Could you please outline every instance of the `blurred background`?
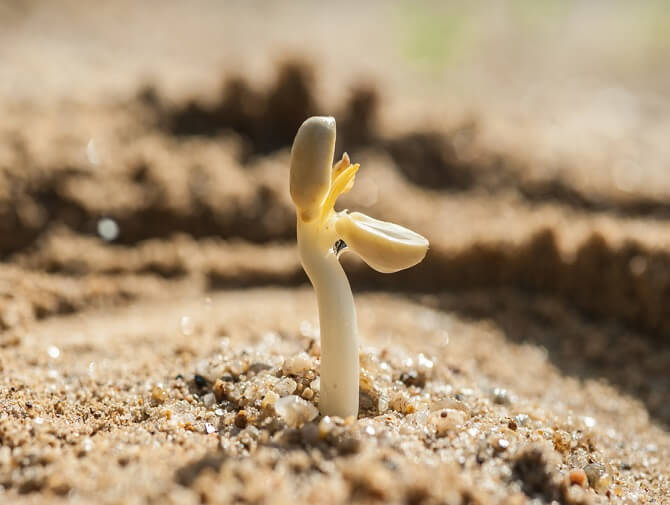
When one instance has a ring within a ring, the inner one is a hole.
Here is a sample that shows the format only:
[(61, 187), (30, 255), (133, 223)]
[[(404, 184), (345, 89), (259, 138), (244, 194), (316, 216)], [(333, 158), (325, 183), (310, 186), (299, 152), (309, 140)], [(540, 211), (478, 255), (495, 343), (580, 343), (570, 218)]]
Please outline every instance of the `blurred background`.
[(338, 123), (338, 155), (346, 150), (362, 167), (356, 186), (341, 205), (408, 226), (431, 239), (431, 250), (424, 264), (401, 274), (385, 277), (350, 259), (346, 263), (356, 290), (391, 290), (472, 319), (489, 319), (512, 341), (544, 345), (558, 368), (580, 377), (600, 377), (643, 400), (658, 421), (670, 421), (670, 387), (665, 370), (670, 362), (670, 141), (670, 10), (664, 0), (628, 1), (351, 2), (121, 1), (4, 1), (0, 5), (0, 268), (2, 346), (14, 345), (34, 322), (91, 308), (124, 305), (139, 300), (204, 293), (235, 287), (307, 284), (294, 251), (294, 210), (288, 196), (288, 150), (298, 126), (310, 114), (334, 114)]

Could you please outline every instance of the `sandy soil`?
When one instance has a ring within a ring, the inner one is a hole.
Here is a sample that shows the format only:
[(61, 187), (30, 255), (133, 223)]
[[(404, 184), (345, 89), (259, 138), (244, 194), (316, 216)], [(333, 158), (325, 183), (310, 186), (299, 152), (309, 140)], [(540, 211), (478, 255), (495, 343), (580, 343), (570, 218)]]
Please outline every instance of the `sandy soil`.
[[(80, 1), (7, 3), (0, 12), (0, 187), (0, 502), (105, 504), (298, 503), (516, 504), (670, 503), (670, 290), (670, 179), (666, 172), (670, 111), (661, 84), (670, 78), (658, 65), (670, 46), (648, 26), (665, 27), (652, 6), (632, 13), (624, 2), (601, 8), (539, 11), (427, 6), (361, 7), (356, 18), (301, 3), (283, 9), (269, 1), (267, 17), (244, 5), (203, 2), (194, 7), (115, 2), (93, 9)], [(338, 120), (338, 153), (345, 149), (362, 165), (355, 188), (340, 205), (409, 226), (431, 239), (427, 260), (409, 271), (385, 277), (346, 255), (344, 262), (356, 293), (363, 344), (359, 420), (319, 417), (319, 346), (315, 302), (295, 250), (295, 216), (288, 192), (288, 149), (298, 126), (307, 115), (332, 113)], [(430, 46), (419, 70), (406, 61), (390, 32)], [(421, 9), (451, 18), (454, 40), (425, 39), (416, 34), (435, 29)], [(553, 27), (533, 32), (548, 14), (565, 25), (563, 48), (552, 41)], [(627, 18), (639, 32), (630, 54), (616, 50)], [(511, 35), (519, 25), (545, 52)], [(597, 28), (589, 40), (578, 27), (590, 19)], [(514, 52), (520, 57), (506, 71), (499, 58)], [(364, 46), (377, 56), (370, 63), (355, 52)], [(305, 35), (289, 30), (296, 18), (304, 21)], [(523, 85), (531, 77), (538, 87), (531, 94)], [(550, 54), (555, 67), (540, 64)]]

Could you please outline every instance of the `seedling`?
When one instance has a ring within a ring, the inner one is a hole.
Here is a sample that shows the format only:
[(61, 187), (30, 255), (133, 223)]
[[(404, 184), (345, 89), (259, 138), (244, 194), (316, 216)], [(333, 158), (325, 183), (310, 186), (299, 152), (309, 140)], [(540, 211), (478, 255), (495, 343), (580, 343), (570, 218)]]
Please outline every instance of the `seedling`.
[(347, 251), (354, 251), (371, 267), (379, 272), (390, 273), (414, 266), (424, 258), (429, 244), (426, 238), (399, 225), (374, 219), (362, 213), (333, 210), (338, 197), (352, 188), (359, 165), (351, 163), (347, 153), (333, 167), (336, 127), (334, 117), (311, 117), (302, 124), (297, 133), (291, 152), (290, 179), (290, 193), (297, 210), (297, 239), (301, 263), (313, 286), (317, 297), (321, 340), (320, 391), (320, 412), (324, 415), (357, 416), (359, 400), (359, 348), (354, 300), (347, 277), (339, 262), (339, 256)]

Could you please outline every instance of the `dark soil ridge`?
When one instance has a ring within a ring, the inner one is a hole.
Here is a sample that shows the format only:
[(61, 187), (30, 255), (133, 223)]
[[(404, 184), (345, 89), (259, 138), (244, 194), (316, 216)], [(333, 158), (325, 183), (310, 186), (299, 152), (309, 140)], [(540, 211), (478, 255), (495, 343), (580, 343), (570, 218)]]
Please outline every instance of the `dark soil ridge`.
[[(116, 241), (129, 246), (153, 238), (166, 238), (176, 233), (185, 233), (197, 238), (219, 237), (238, 238), (257, 243), (292, 239), (296, 230), (291, 208), (273, 186), (248, 177), (244, 191), (252, 196), (229, 203), (210, 189), (228, 183), (225, 176), (194, 153), (180, 154), (181, 146), (195, 138), (203, 145), (219, 143), (221, 135), (230, 134), (241, 143), (238, 154), (244, 164), (279, 150), (289, 148), (296, 130), (306, 116), (326, 111), (315, 98), (313, 72), (305, 64), (292, 62), (279, 68), (276, 82), (266, 90), (256, 91), (241, 77), (230, 78), (223, 86), (220, 102), (204, 106), (195, 98), (184, 104), (164, 103), (156, 90), (147, 87), (127, 109), (147, 135), (160, 134), (158, 150), (179, 160), (169, 170), (154, 159), (142, 153), (142, 140), (123, 144), (119, 148), (131, 149), (139, 143), (140, 156), (124, 155), (124, 171), (113, 181), (119, 194), (137, 193), (136, 202), (121, 205), (99, 189), (110, 182), (105, 174), (101, 174), (82, 161), (80, 165), (50, 165), (49, 160), (36, 159), (25, 146), (31, 143), (22, 137), (8, 145), (15, 153), (6, 163), (21, 163), (22, 167), (0, 166), (4, 190), (0, 196), (0, 258), (30, 249), (55, 227), (64, 226), (78, 233), (94, 235), (99, 218), (108, 216), (116, 220), (121, 232)], [(416, 186), (447, 193), (477, 191), (494, 194), (516, 192), (531, 203), (554, 202), (584, 211), (665, 219), (670, 218), (670, 205), (641, 195), (625, 197), (588, 195), (562, 180), (528, 181), (521, 176), (523, 162), (483, 151), (477, 144), (478, 122), (470, 121), (448, 132), (428, 130), (388, 137), (378, 134), (379, 94), (373, 86), (355, 86), (349, 99), (335, 114), (338, 121), (338, 143), (352, 154), (369, 150), (390, 154), (397, 170)], [(185, 183), (188, 196), (174, 195), (174, 186)], [(164, 174), (171, 171), (181, 181), (177, 184)], [(249, 173), (249, 166), (236, 168)]]
[[(131, 189), (139, 189), (142, 197), (133, 207), (122, 208), (96, 209), (101, 204), (96, 195), (91, 195), (92, 206), (87, 205), (85, 194), (76, 195), (64, 189), (71, 183), (105, 184), (104, 180), (96, 180), (90, 175), (67, 169), (54, 169), (51, 176), (33, 181), (27, 180), (27, 188), (20, 197), (0, 202), (0, 258), (33, 248), (42, 238), (55, 229), (64, 227), (77, 233), (92, 236), (97, 234), (97, 224), (103, 217), (112, 217), (122, 232), (114, 239), (118, 244), (133, 245), (148, 239), (169, 237), (180, 232), (187, 233), (195, 238), (216, 237), (234, 237), (257, 243), (292, 238), (295, 233), (295, 224), (288, 217), (289, 208), (280, 202), (273, 189), (260, 185), (255, 188), (253, 198), (222, 208), (226, 202), (213, 202), (202, 198), (196, 187), (190, 191), (191, 200), (184, 209), (174, 206), (160, 182), (147, 180), (137, 188), (132, 188), (131, 180), (121, 184)], [(271, 226), (263, 226), (263, 216), (276, 215)]]
[(664, 344), (670, 335), (670, 320), (667, 309), (670, 305), (670, 291), (666, 277), (670, 269), (670, 252), (648, 249), (643, 244), (630, 240), (619, 246), (610, 244), (600, 233), (594, 232), (578, 246), (573, 255), (567, 257), (558, 245), (555, 230), (549, 228), (538, 231), (518, 245), (501, 242), (484, 243), (476, 242), (459, 251), (432, 249), (425, 261), (413, 269), (388, 276), (372, 275), (368, 268), (357, 268), (353, 276), (360, 285), (372, 285), (379, 289), (398, 289), (410, 291), (438, 292), (448, 290), (506, 286), (522, 288), (530, 292), (549, 293), (560, 298), (589, 315), (611, 321), (618, 321), (655, 337), (657, 343)]
[(265, 90), (256, 90), (241, 76), (235, 76), (223, 81), (218, 102), (205, 104), (195, 96), (183, 103), (169, 104), (164, 102), (155, 88), (148, 87), (139, 94), (140, 100), (151, 108), (157, 128), (177, 137), (200, 136), (211, 137), (232, 131), (244, 140), (246, 148), (242, 161), (269, 154), (280, 149), (290, 148), (296, 131), (304, 119), (312, 115), (333, 114), (338, 124), (337, 155), (345, 149), (355, 156), (361, 149), (374, 149), (390, 154), (399, 171), (414, 185), (434, 190), (465, 191), (478, 188), (493, 192), (515, 190), (531, 202), (555, 202), (581, 210), (609, 212), (628, 217), (670, 218), (670, 206), (666, 201), (643, 195), (592, 195), (555, 177), (530, 181), (523, 178), (525, 161), (483, 152), (478, 144), (478, 120), (471, 119), (446, 132), (429, 128), (389, 137), (380, 133), (378, 117), (382, 100), (376, 87), (369, 82), (354, 85), (347, 101), (334, 110), (320, 103), (315, 94), (315, 72), (308, 64), (297, 60), (279, 65), (275, 82)]
[[(432, 248), (424, 262), (412, 269), (388, 276), (379, 274), (360, 262), (349, 259), (345, 260), (353, 285), (358, 289), (387, 290), (415, 293), (433, 293), (505, 286), (558, 297), (589, 316), (620, 323), (645, 333), (659, 345), (666, 345), (670, 332), (670, 318), (666, 309), (670, 304), (670, 292), (666, 278), (670, 269), (670, 253), (633, 240), (614, 245), (598, 232), (592, 232), (569, 255), (560, 248), (554, 228), (544, 228), (530, 235), (518, 244), (498, 240), (473, 242), (456, 247), (438, 244)], [(268, 285), (296, 286), (307, 282), (292, 244), (268, 243), (262, 246), (213, 240), (199, 241), (185, 235), (170, 242), (150, 241), (133, 248), (106, 245), (94, 239), (67, 235), (63, 238), (44, 243), (43, 248), (33, 253), (16, 256), (14, 261), (23, 267), (42, 270), (70, 277), (84, 277), (92, 275), (153, 275), (174, 279), (190, 276), (199, 276), (206, 280), (207, 288), (211, 290)], [(82, 257), (78, 251), (89, 250), (87, 257)]]

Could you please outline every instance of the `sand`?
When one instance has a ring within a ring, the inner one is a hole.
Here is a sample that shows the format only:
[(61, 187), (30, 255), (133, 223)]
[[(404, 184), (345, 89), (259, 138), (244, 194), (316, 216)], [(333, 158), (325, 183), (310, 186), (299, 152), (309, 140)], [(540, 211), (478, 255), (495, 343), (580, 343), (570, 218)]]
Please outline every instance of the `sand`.
[[(606, 80), (618, 76), (628, 87), (587, 100), (588, 79), (565, 86), (539, 71), (542, 57), (511, 37), (506, 48), (524, 51), (528, 61), (515, 62), (519, 77), (535, 73), (544, 87), (524, 107), (511, 108), (522, 84), (511, 73), (495, 83), (480, 78), (484, 62), (458, 63), (458, 78), (393, 65), (384, 30), (366, 21), (396, 19), (392, 11), (363, 8), (338, 50), (329, 43), (332, 26), (317, 7), (277, 9), (274, 23), (257, 21), (252, 8), (204, 2), (195, 11), (171, 2), (158, 11), (121, 1), (98, 11), (72, 0), (59, 7), (36, 1), (0, 9), (0, 18), (9, 28), (0, 32), (7, 79), (0, 79), (0, 391), (0, 503), (145, 504), (291, 503), (524, 504), (670, 504), (670, 310), (669, 177), (657, 169), (668, 157), (664, 137), (670, 114), (654, 83), (668, 77), (651, 71), (663, 52), (639, 43), (638, 66), (617, 67), (618, 57), (587, 49), (579, 60), (555, 58), (556, 70), (580, 71), (603, 60), (593, 73)], [(338, 205), (405, 225), (427, 236), (432, 245), (424, 262), (408, 271), (383, 276), (347, 254), (342, 257), (356, 296), (362, 344), (359, 418), (338, 419), (319, 416), (319, 333), (315, 299), (296, 255), (294, 210), (288, 194), (288, 150), (298, 125), (310, 114), (334, 113), (338, 123), (338, 154), (345, 150), (361, 165), (355, 188)], [(285, 31), (296, 15), (310, 21), (314, 49), (296, 50), (297, 35)], [(369, 66), (355, 57), (355, 45), (365, 40), (358, 26), (382, 37), (368, 48), (378, 56)], [(494, 22), (481, 59), (493, 63), (498, 57)], [(473, 7), (468, 16), (492, 24), (485, 10)], [(577, 32), (566, 32), (565, 46), (584, 44)], [(32, 67), (42, 61), (43, 79), (28, 79)], [(239, 27), (266, 27), (257, 40)], [(535, 34), (550, 54), (563, 54), (549, 41)], [(582, 103), (579, 121), (566, 104)], [(408, 10), (398, 28), (417, 21)], [(613, 12), (625, 18), (628, 7), (618, 5)], [(619, 34), (615, 15), (607, 32)], [(339, 11), (331, 23), (350, 19)], [(170, 43), (170, 29), (182, 37)], [(230, 30), (219, 30), (218, 15)], [(155, 29), (153, 15), (166, 30)]]

